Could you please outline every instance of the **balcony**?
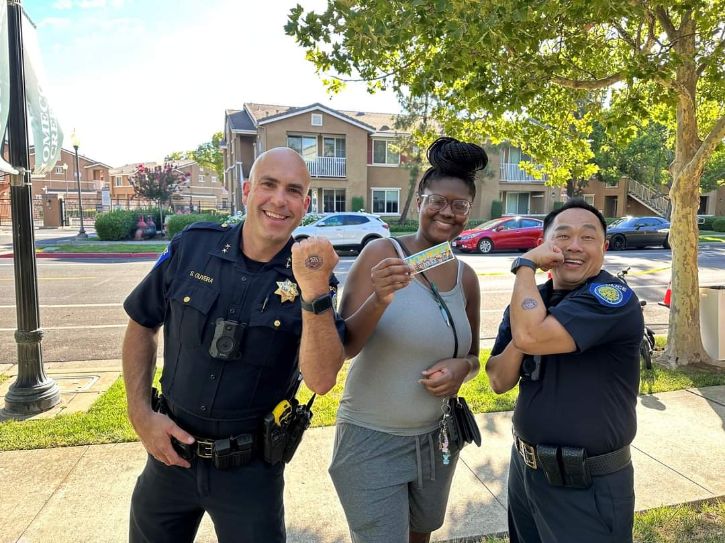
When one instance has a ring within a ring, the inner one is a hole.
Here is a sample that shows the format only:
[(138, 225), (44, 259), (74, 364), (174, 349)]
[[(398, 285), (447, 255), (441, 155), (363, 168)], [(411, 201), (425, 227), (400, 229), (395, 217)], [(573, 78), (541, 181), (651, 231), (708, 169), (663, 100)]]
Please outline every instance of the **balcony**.
[(312, 159), (305, 158), (304, 160), (310, 173), (311, 177), (322, 178), (346, 178), (346, 158), (334, 157), (319, 157), (319, 156)]
[(545, 175), (538, 179), (525, 172), (520, 168), (518, 163), (508, 163), (502, 162), (500, 165), (500, 177), (502, 181), (509, 182), (514, 182), (529, 183), (534, 182), (543, 183), (547, 180), (547, 176)]

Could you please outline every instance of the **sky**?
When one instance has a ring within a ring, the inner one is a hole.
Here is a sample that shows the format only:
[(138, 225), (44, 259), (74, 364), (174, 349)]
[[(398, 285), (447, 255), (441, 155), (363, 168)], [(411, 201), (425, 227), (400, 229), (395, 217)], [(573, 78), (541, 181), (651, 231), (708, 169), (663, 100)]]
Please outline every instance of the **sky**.
[(298, 106), (321, 102), (337, 109), (396, 113), (400, 110), (393, 92), (369, 94), (363, 83), (350, 83), (341, 94), (331, 98), (302, 49), (283, 30), (289, 10), (297, 4), (320, 11), (326, 2), (319, 0), (23, 0), (23, 8), (36, 25), (50, 102), (58, 117), (65, 135), (64, 147), (71, 150), (70, 135), (76, 129), (81, 154), (114, 167), (142, 161), (161, 160), (167, 153), (192, 149), (223, 129), (225, 109), (241, 109), (245, 102)]

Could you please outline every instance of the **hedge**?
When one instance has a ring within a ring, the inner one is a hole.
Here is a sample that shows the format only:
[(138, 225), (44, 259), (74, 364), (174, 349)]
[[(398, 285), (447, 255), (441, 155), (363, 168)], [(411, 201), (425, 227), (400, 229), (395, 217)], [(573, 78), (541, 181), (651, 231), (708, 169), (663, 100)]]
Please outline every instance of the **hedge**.
[(702, 222), (698, 222), (698, 226), (699, 230), (715, 230), (714, 225), (716, 221), (721, 219), (725, 219), (725, 216), (719, 216), (710, 215), (702, 217)]
[(208, 213), (196, 213), (192, 214), (178, 214), (170, 216), (166, 225), (166, 236), (169, 240), (175, 235), (183, 230), (187, 225), (197, 222), (208, 222), (223, 223), (228, 216)]
[(136, 211), (122, 210), (109, 211), (111, 212), (100, 213), (96, 216), (95, 225), (96, 234), (100, 240), (109, 241), (115, 241), (131, 239), (135, 230), (139, 215)]
[(725, 217), (717, 217), (713, 222), (712, 230), (719, 232), (725, 232)]

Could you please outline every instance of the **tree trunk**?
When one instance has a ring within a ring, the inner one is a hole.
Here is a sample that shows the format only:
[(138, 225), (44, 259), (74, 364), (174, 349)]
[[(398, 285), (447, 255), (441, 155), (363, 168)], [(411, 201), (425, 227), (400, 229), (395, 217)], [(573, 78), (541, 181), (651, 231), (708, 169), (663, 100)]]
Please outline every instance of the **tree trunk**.
[(398, 224), (402, 225), (406, 221), (407, 217), (413, 197), (420, 168), (419, 163), (414, 163), (416, 164), (411, 165), (409, 171), (409, 181), (408, 192), (405, 204), (399, 218)]
[(712, 362), (703, 347), (700, 332), (698, 258), (698, 231), (696, 216), (699, 205), (699, 183), (702, 167), (693, 170), (686, 168), (695, 155), (700, 145), (695, 108), (697, 76), (694, 59), (695, 45), (695, 24), (691, 20), (683, 22), (675, 48), (683, 60), (676, 73), (676, 82), (678, 86), (675, 158), (670, 168), (673, 180), (670, 195), (672, 206), (670, 241), (672, 249), (672, 296), (669, 320), (668, 343), (662, 361), (670, 367), (683, 366), (693, 363)]

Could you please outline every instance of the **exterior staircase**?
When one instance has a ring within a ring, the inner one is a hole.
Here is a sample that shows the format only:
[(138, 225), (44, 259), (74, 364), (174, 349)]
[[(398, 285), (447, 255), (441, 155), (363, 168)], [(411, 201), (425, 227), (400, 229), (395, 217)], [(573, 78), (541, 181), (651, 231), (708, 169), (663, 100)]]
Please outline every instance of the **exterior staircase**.
[(668, 197), (639, 182), (632, 179), (628, 179), (627, 191), (629, 196), (647, 207), (660, 216), (669, 220), (671, 212), (671, 203)]

